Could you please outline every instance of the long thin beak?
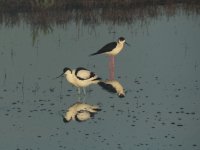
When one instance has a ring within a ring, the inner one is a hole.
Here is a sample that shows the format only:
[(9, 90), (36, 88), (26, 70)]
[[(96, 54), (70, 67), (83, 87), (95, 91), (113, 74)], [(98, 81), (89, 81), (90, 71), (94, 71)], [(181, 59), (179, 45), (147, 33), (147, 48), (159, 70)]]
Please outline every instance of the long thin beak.
[(126, 42), (124, 43), (128, 46), (130, 46), (130, 44)]
[(58, 78), (64, 75), (64, 73), (63, 73), (57, 77), (55, 78)]
[(65, 74), (63, 72), (62, 74), (52, 79), (56, 79), (59, 78)]

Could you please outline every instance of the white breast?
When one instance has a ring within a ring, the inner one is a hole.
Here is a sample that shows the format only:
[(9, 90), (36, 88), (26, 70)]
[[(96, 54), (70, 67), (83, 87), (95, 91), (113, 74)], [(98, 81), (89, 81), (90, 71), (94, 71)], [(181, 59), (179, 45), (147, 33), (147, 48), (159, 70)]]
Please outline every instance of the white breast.
[(72, 72), (73, 73), (68, 73), (66, 74), (66, 78), (68, 81), (68, 82), (77, 87), (79, 87), (76, 80), (74, 73)]
[(106, 52), (106, 54), (111, 55), (116, 55), (123, 49), (124, 45), (125, 44), (119, 43), (118, 42), (116, 48), (109, 52)]

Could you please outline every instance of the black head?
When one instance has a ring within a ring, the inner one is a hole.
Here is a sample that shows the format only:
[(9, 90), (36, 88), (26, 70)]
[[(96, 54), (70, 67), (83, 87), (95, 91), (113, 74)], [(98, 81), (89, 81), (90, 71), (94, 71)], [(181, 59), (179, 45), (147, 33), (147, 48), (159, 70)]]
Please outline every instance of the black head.
[(117, 40), (121, 41), (125, 41), (125, 38), (123, 37), (119, 37), (119, 39)]
[(63, 116), (63, 121), (64, 123), (68, 123), (70, 120), (69, 121), (64, 117)]
[(66, 66), (63, 70), (63, 75), (66, 71), (70, 70), (71, 72), (71, 69), (67, 67)]
[(121, 98), (124, 98), (126, 96), (123, 94), (119, 94), (120, 99)]
[(119, 37), (118, 40), (120, 42), (122, 42), (129, 46), (130, 46), (130, 44), (126, 42), (125, 43), (125, 38), (123, 37)]
[(71, 70), (71, 69), (67, 67), (66, 66), (63, 70), (63, 73), (57, 77), (55, 78), (58, 78), (64, 75), (64, 73), (68, 70), (72, 71)]

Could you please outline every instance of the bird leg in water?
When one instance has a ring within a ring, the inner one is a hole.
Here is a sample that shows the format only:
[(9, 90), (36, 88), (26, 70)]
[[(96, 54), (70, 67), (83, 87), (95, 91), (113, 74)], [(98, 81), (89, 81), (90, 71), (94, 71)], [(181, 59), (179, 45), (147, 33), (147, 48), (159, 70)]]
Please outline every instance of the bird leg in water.
[(109, 78), (110, 80), (114, 80), (115, 68), (115, 56), (109, 56)]
[(81, 93), (81, 88), (78, 88), (78, 95), (82, 94)]
[(85, 101), (86, 95), (82, 97), (82, 102), (85, 103)]
[(81, 98), (82, 99), (80, 94), (79, 96), (78, 94), (78, 102), (81, 102)]
[(83, 88), (83, 93), (86, 97), (86, 90), (87, 89)]
[(84, 88), (78, 88), (78, 101), (81, 102), (85, 100), (86, 94), (86, 89)]

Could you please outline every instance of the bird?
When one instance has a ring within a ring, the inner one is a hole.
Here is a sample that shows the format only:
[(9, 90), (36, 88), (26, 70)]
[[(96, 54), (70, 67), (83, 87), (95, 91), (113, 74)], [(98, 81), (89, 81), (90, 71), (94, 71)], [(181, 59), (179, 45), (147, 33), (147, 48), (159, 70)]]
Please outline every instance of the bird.
[(105, 80), (107, 81), (102, 81), (98, 83), (103, 89), (108, 91), (109, 92), (113, 93), (117, 93), (118, 97), (122, 98), (125, 97), (125, 94), (123, 86), (118, 82), (120, 81), (114, 80)]
[(130, 45), (126, 42), (124, 37), (119, 37), (117, 41), (109, 43), (104, 46), (96, 52), (89, 55), (90, 56), (92, 56), (100, 54), (105, 54), (109, 56), (109, 79), (114, 79), (115, 61), (115, 56), (124, 48), (124, 44), (127, 44), (128, 46)]
[(66, 122), (70, 122), (71, 120), (75, 120), (79, 122), (82, 122), (87, 120), (94, 116), (98, 111), (100, 111), (102, 110), (98, 107), (100, 106), (95, 105), (91, 105), (86, 103), (80, 102), (76, 102), (76, 103), (69, 107), (67, 111), (66, 112), (65, 116), (63, 116), (63, 120), (66, 124)]
[(125, 40), (125, 38), (123, 37), (119, 37), (117, 41), (109, 43), (104, 46), (96, 52), (89, 55), (92, 56), (99, 54), (105, 54), (113, 56), (117, 55), (123, 48), (125, 43), (126, 44), (129, 45)]
[(55, 78), (58, 78), (64, 75), (65, 75), (67, 81), (74, 86), (78, 88), (78, 93), (81, 94), (81, 87), (83, 90), (84, 95), (86, 95), (86, 91), (85, 88), (90, 85), (92, 84), (96, 84), (101, 81), (101, 78), (96, 75), (95, 73), (88, 70), (82, 67), (79, 67), (73, 70), (67, 67), (66, 66), (63, 70), (63, 73), (57, 77)]

